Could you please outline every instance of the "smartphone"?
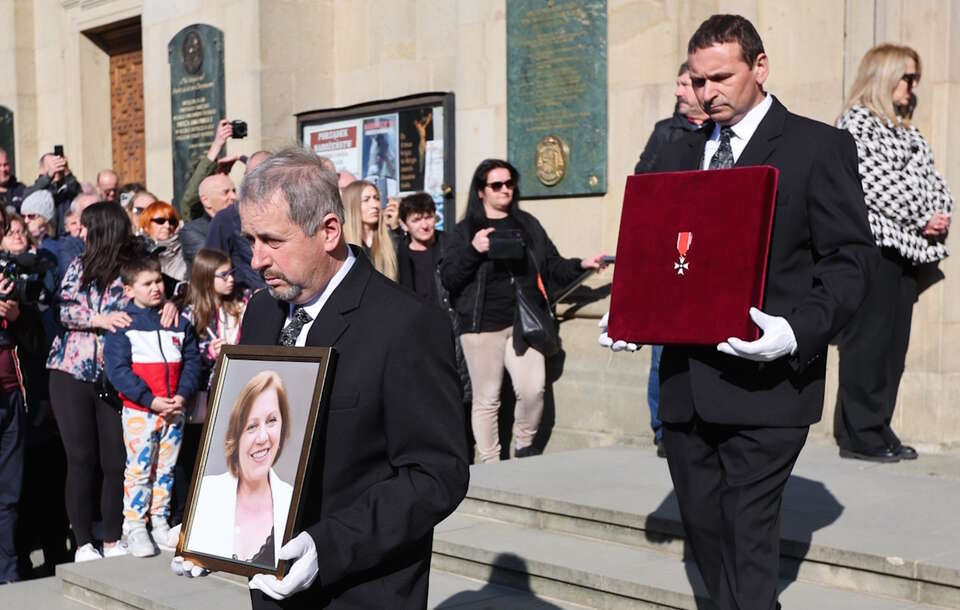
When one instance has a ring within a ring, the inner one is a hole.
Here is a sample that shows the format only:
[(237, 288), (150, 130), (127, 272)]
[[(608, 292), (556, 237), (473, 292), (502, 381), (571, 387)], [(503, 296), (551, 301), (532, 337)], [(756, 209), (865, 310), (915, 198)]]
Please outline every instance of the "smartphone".
[(64, 157), (64, 150), (63, 145), (58, 144), (54, 146), (53, 153), (55, 156)]
[(611, 255), (607, 255), (602, 257), (601, 261), (605, 264), (613, 264), (615, 263), (615, 259), (616, 257)]

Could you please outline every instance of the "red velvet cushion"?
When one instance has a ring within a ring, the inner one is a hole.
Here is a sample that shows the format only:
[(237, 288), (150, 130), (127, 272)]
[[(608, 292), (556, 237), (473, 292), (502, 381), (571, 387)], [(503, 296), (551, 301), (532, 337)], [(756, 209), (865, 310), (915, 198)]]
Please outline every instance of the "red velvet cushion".
[[(748, 317), (749, 306), (761, 308), (779, 170), (768, 165), (716, 170), (644, 174), (627, 177), (613, 280), (608, 334), (611, 338), (646, 344), (716, 344), (732, 336), (750, 340), (759, 338), (759, 330)], [(692, 234), (679, 240), (690, 244), (681, 265), (678, 238), (684, 233)]]

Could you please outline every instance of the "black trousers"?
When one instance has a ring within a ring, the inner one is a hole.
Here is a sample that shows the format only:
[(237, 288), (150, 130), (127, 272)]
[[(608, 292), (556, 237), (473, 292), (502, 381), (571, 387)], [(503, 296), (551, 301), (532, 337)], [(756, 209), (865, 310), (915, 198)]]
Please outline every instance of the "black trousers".
[(79, 547), (92, 541), (91, 531), (94, 509), (94, 497), (98, 461), (103, 474), (100, 496), (100, 507), (104, 540), (110, 542), (120, 540), (122, 527), (123, 479), (126, 457), (119, 412), (98, 398), (93, 384), (79, 381), (63, 371), (50, 370), (50, 399), (67, 458), (66, 500), (67, 512)]
[(879, 266), (871, 277), (868, 293), (860, 309), (846, 328), (839, 343), (839, 385), (834, 421), (834, 434), (839, 446), (850, 449), (878, 449), (887, 446), (899, 446), (900, 442), (890, 425), (904, 368), (911, 328), (913, 307), (917, 299), (917, 268), (894, 251), (884, 248)]
[(688, 545), (692, 552), (712, 601), (720, 610), (771, 610), (778, 608), (777, 587), (779, 573), (780, 511), (782, 492), (807, 437), (808, 427), (786, 428), (751, 428), (711, 424), (697, 418), (687, 423), (663, 423), (663, 439)]
[(19, 390), (7, 393), (0, 393), (0, 583), (10, 582), (19, 580), (15, 542), (15, 533), (17, 525), (18, 505), (21, 495), (24, 465), (25, 439), (26, 422), (23, 397)]

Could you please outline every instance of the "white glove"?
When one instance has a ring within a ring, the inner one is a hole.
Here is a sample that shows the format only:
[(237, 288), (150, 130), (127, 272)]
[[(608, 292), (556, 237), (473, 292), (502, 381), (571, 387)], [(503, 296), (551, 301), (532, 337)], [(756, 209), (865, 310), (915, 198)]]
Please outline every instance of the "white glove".
[(614, 352), (626, 351), (633, 352), (638, 351), (639, 345), (621, 340), (614, 340), (609, 337), (607, 331), (609, 312), (607, 312), (602, 317), (598, 324), (602, 332), (598, 338), (598, 342), (602, 347), (609, 348)]
[(302, 532), (283, 546), (279, 551), (278, 559), (294, 560), (287, 573), (281, 581), (274, 576), (266, 574), (255, 574), (249, 582), (249, 588), (261, 590), (267, 595), (275, 600), (282, 600), (292, 595), (308, 589), (318, 577), (318, 558), (315, 540), (306, 532)]
[(794, 332), (785, 318), (766, 314), (758, 309), (751, 307), (749, 311), (749, 316), (763, 332), (761, 338), (749, 342), (733, 337), (717, 345), (718, 351), (730, 355), (760, 362), (769, 362), (796, 352), (797, 344)]
[[(171, 562), (170, 567), (174, 574), (191, 578), (207, 576), (210, 572), (204, 568), (196, 565), (180, 556), (174, 556)], [(179, 524), (170, 530), (166, 542), (169, 547), (176, 548), (178, 543), (181, 529), (181, 525)]]

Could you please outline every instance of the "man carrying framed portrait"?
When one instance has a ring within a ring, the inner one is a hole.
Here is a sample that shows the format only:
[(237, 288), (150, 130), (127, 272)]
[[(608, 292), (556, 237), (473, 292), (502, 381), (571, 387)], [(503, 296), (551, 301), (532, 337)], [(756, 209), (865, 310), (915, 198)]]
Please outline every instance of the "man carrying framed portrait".
[[(244, 178), (237, 203), (245, 235), (252, 245), (252, 265), (268, 285), (249, 302), (242, 325), (242, 345), (332, 347), (336, 352), (325, 418), (306, 469), (310, 474), (298, 504), (303, 529), (277, 550), (277, 559), (292, 562), (282, 579), (261, 572), (250, 579), (253, 608), (405, 608), (426, 607), (433, 528), (456, 508), (467, 491), (469, 474), (462, 436), (464, 425), (450, 323), (438, 306), (422, 301), (375, 271), (361, 250), (347, 245), (343, 238), (343, 212), (335, 175), (323, 168), (315, 154), (291, 148), (272, 156)], [(198, 564), (176, 557), (173, 571), (194, 576), (203, 570)]]

